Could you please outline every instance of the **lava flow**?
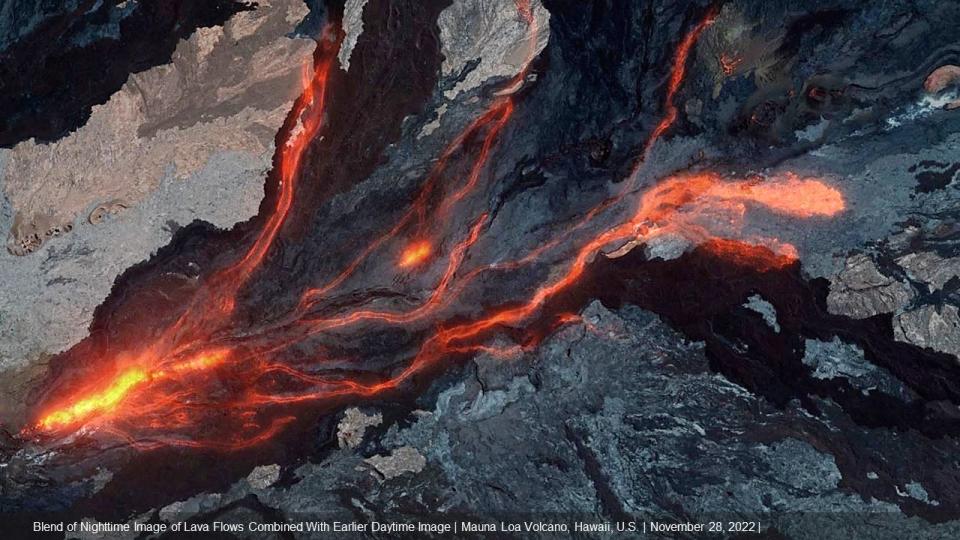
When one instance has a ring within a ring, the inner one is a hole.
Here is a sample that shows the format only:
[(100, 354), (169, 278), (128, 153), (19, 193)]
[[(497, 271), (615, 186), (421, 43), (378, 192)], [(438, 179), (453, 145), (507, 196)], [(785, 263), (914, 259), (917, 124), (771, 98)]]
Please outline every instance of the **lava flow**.
[[(636, 164), (619, 195), (590, 209), (581, 220), (513, 261), (471, 261), (468, 255), (497, 216), (489, 211), (465, 220), (455, 211), (474, 198), (494, 148), (518, 106), (511, 91), (495, 95), (491, 104), (446, 147), (410, 206), (384, 234), (372, 240), (340, 272), (322, 284), (305, 292), (290, 317), (268, 324), (249, 339), (232, 336), (227, 341), (213, 335), (228, 328), (237, 293), (246, 284), (267, 255), (291, 209), (304, 150), (321, 129), (327, 82), (336, 52), (322, 43), (320, 56), (290, 117), (301, 125), (280, 150), (278, 195), (265, 223), (242, 259), (210, 277), (206, 290), (197, 296), (156, 345), (117, 363), (117, 371), (45, 407), (28, 434), (62, 437), (88, 427), (118, 437), (139, 449), (168, 445), (226, 450), (250, 447), (273, 436), (294, 418), (283, 409), (291, 404), (350, 396), (369, 396), (397, 387), (422, 370), (451, 355), (480, 351), (499, 356), (515, 355), (536, 344), (543, 336), (526, 339), (521, 345), (491, 346), (488, 341), (500, 328), (519, 327), (540, 314), (546, 302), (576, 284), (592, 260), (603, 252), (611, 255), (667, 236), (690, 245), (700, 245), (745, 265), (768, 271), (795, 262), (798, 251), (792, 246), (773, 238), (743, 238), (747, 214), (754, 208), (795, 219), (825, 218), (845, 210), (843, 196), (823, 180), (788, 174), (767, 178), (731, 179), (713, 171), (675, 175), (645, 191), (625, 221), (591, 236), (577, 237), (593, 220), (626, 198), (642, 164)], [(402, 325), (423, 340), (414, 345), (408, 365), (385, 378), (332, 355), (320, 354), (295, 364), (285, 352), (336, 329), (357, 328), (360, 335), (376, 327)], [(317, 308), (365, 264), (387, 260), (392, 270), (408, 277), (415, 270), (428, 280), (431, 267), (446, 262), (423, 301), (405, 309), (334, 307), (332, 315)], [(548, 251), (563, 249), (572, 254), (570, 262), (523, 298), (470, 320), (455, 312), (456, 301), (483, 272), (514, 270), (539, 259)], [(674, 100), (684, 80), (691, 49), (716, 16), (713, 9), (680, 40), (667, 83), (663, 115), (642, 146), (645, 161), (656, 141), (674, 125), (678, 114)], [(518, 14), (528, 27), (529, 52), (522, 68), (505, 86), (512, 91), (525, 83), (536, 50), (537, 22), (529, 1), (517, 1)], [(444, 186), (444, 175), (479, 136), (479, 146), (458, 186)], [(578, 315), (565, 313), (554, 316), (557, 325), (578, 321)], [(202, 428), (215, 436), (198, 439), (195, 435)], [(393, 256), (372, 257), (389, 246)], [(446, 238), (456, 239), (444, 250), (440, 242)]]
[[(412, 362), (396, 376), (372, 384), (334, 377), (325, 378), (295, 370), (286, 372), (295, 380), (309, 385), (307, 389), (276, 395), (258, 394), (253, 402), (258, 406), (277, 405), (326, 399), (347, 395), (369, 396), (394, 388), (444, 357), (458, 353), (483, 352), (500, 357), (513, 355), (525, 350), (522, 346), (490, 347), (485, 342), (497, 328), (517, 325), (534, 316), (545, 303), (576, 283), (595, 256), (606, 248), (615, 249), (630, 241), (647, 241), (666, 233), (677, 234), (699, 243), (721, 255), (729, 254), (735, 262), (748, 265), (762, 271), (778, 268), (797, 260), (789, 252), (777, 254), (766, 247), (713, 236), (706, 226), (697, 224), (697, 219), (718, 209), (742, 215), (750, 203), (787, 216), (802, 218), (834, 216), (846, 207), (841, 193), (818, 179), (801, 179), (791, 174), (759, 184), (754, 180), (727, 181), (714, 172), (672, 177), (644, 194), (636, 211), (629, 220), (590, 239), (577, 250), (575, 258), (564, 273), (536, 289), (531, 297), (519, 306), (502, 309), (476, 320), (443, 327), (426, 339)], [(409, 316), (378, 314), (374, 317), (383, 322), (410, 321)], [(560, 314), (558, 322), (570, 322), (569, 314)], [(339, 325), (343, 319), (327, 321)], [(762, 241), (770, 246), (778, 243), (772, 241)]]
[[(304, 69), (303, 92), (294, 105), (291, 115), (298, 128), (280, 151), (279, 187), (275, 206), (244, 256), (238, 261), (214, 274), (190, 303), (175, 323), (168, 328), (157, 342), (137, 355), (116, 359), (116, 374), (85, 386), (74, 395), (49, 408), (37, 421), (36, 427), (46, 431), (83, 425), (90, 418), (110, 417), (122, 411), (126, 414), (135, 409), (129, 406), (127, 397), (143, 388), (164, 388), (168, 382), (187, 383), (198, 372), (205, 372), (216, 368), (229, 353), (221, 349), (207, 350), (204, 342), (216, 331), (229, 324), (237, 293), (261, 264), (286, 219), (292, 204), (299, 166), (304, 150), (320, 129), (326, 100), (327, 79), (338, 49), (324, 38), (319, 45), (319, 59), (314, 69)], [(168, 403), (168, 399), (160, 395), (156, 403)]]

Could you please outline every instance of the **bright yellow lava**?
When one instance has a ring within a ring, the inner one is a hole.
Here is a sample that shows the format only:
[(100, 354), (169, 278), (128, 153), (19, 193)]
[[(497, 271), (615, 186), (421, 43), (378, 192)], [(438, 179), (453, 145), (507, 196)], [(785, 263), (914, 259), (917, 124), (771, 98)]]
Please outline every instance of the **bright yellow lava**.
[(173, 364), (164, 369), (147, 371), (139, 367), (132, 367), (122, 372), (104, 389), (47, 414), (38, 423), (39, 428), (50, 430), (76, 424), (94, 415), (100, 415), (114, 411), (134, 388), (141, 385), (167, 380), (176, 380), (186, 374), (207, 371), (216, 367), (225, 362), (229, 354), (229, 349), (216, 349)]
[(424, 241), (420, 241), (412, 244), (406, 248), (402, 254), (398, 265), (402, 268), (407, 268), (415, 266), (427, 259), (432, 254), (432, 247), (429, 242)]
[(42, 428), (49, 429), (69, 425), (92, 414), (113, 409), (133, 387), (146, 381), (149, 377), (145, 371), (139, 368), (131, 368), (117, 377), (109, 387), (102, 391), (76, 402), (65, 409), (58, 410), (42, 418), (39, 423)]

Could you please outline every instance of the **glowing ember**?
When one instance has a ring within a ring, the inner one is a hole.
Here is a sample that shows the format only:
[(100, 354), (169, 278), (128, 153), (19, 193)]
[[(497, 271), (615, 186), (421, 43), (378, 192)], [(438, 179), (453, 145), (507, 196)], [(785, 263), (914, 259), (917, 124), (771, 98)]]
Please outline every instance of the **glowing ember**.
[[(702, 245), (704, 249), (718, 257), (724, 259), (740, 266), (747, 267), (759, 272), (767, 272), (784, 268), (794, 263), (797, 259), (796, 251), (788, 244), (779, 246), (783, 253), (778, 253), (766, 246), (754, 245), (750, 243), (734, 240), (716, 238), (708, 241)], [(766, 241), (773, 245), (777, 244), (772, 241)]]

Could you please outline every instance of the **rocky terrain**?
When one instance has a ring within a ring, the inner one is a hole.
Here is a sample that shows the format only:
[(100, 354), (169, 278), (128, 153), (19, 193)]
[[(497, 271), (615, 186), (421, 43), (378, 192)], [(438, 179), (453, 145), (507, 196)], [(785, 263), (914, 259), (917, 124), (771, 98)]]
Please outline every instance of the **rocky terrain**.
[[(7, 99), (0, 107), (25, 111), (4, 121), (0, 161), (9, 252), (0, 256), (0, 271), (10, 285), (0, 295), (0, 366), (3, 370), (0, 509), (18, 523), (44, 511), (66, 519), (153, 523), (310, 519), (404, 521), (439, 515), (479, 521), (550, 516), (588, 521), (756, 519), (768, 538), (940, 538), (956, 536), (960, 509), (957, 468), (960, 431), (960, 258), (956, 177), (960, 171), (960, 52), (955, 36), (960, 7), (936, 1), (851, 2), (681, 1), (641, 2), (385, 1), (224, 3), (206, 13), (166, 9), (178, 2), (141, 1), (0, 12), (2, 73), (12, 72), (23, 47), (58, 29), (71, 39), (72, 59), (96, 67), (95, 49), (133, 59), (71, 104)], [(204, 304), (204, 342), (263, 355), (273, 371), (299, 374), (298, 385), (236, 368), (181, 390), (195, 403), (273, 391), (239, 423), (216, 408), (171, 427), (158, 420), (182, 413), (177, 407), (89, 423), (62, 436), (31, 432), (30, 422), (95, 376), (123, 368), (124, 354), (161, 339)], [(176, 13), (183, 23), (142, 33), (169, 46), (169, 57), (134, 54), (147, 38), (128, 33), (148, 13)], [(634, 234), (582, 249), (630, 220), (636, 207), (650, 208)], [(434, 358), (427, 345), (475, 326), (484, 332)], [(299, 93), (323, 104), (317, 135), (299, 144), (312, 125)], [(284, 218), (252, 271), (243, 268), (282, 211)], [(384, 379), (383, 392), (335, 392), (342, 379), (359, 388)], [(21, 96), (42, 95), (36, 78), (16, 81)], [(221, 290), (233, 290), (222, 326), (216, 301)], [(240, 286), (218, 282), (233, 272), (245, 276)], [(528, 315), (523, 302), (549, 288)]]
[[(0, 152), (4, 192), (3, 229), (8, 232), (7, 253), (0, 254), (0, 266), (8, 284), (0, 295), (0, 361), (6, 394), (20, 397), (25, 384), (50, 356), (70, 348), (85, 336), (95, 308), (107, 297), (117, 276), (167, 243), (176, 228), (199, 219), (225, 229), (256, 214), (272, 159), (276, 134), (300, 88), (301, 75), (313, 56), (314, 41), (293, 33), (309, 12), (300, 0), (262, 2), (258, 10), (240, 12), (220, 26), (203, 27), (177, 44), (168, 63), (135, 73), (104, 103), (93, 105), (86, 123), (52, 142), (32, 137)], [(0, 405), (0, 416), (14, 419), (18, 413), (15, 398)]]

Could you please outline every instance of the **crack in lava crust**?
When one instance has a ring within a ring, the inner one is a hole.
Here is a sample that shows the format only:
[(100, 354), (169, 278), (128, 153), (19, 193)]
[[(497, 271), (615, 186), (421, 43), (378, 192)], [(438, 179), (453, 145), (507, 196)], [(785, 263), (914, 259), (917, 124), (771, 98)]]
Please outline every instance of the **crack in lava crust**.
[[(292, 205), (302, 154), (321, 128), (327, 81), (337, 48), (322, 40), (317, 66), (304, 81), (304, 92), (291, 113), (302, 124), (281, 149), (279, 193), (276, 204), (250, 248), (239, 261), (214, 276), (157, 343), (118, 362), (124, 368), (55, 403), (45, 404), (36, 422), (23, 431), (55, 446), (70, 442), (77, 433), (102, 432), (143, 451), (163, 445), (236, 451), (267, 441), (295, 419), (287, 406), (298, 403), (375, 395), (398, 387), (423, 370), (452, 355), (481, 352), (508, 358), (537, 345), (544, 335), (533, 335), (516, 345), (494, 346), (488, 343), (499, 328), (519, 327), (538, 314), (546, 301), (575, 284), (598, 253), (616, 253), (665, 234), (675, 235), (757, 269), (776, 269), (797, 260), (794, 247), (770, 238), (742, 239), (740, 228), (750, 205), (795, 218), (830, 217), (845, 209), (842, 195), (823, 181), (789, 174), (767, 179), (730, 180), (712, 171), (668, 177), (642, 194), (634, 212), (619, 224), (592, 237), (574, 238), (589, 222), (623, 200), (635, 185), (639, 170), (654, 144), (677, 121), (675, 98), (685, 77), (689, 54), (703, 32), (712, 24), (716, 13), (712, 9), (681, 40), (674, 54), (664, 102), (664, 114), (643, 145), (643, 155), (616, 196), (590, 209), (581, 220), (516, 260), (482, 264), (460, 274), (468, 253), (495, 219), (488, 211), (458, 225), (455, 210), (476, 193), (492, 150), (517, 107), (511, 93), (501, 94), (445, 148), (410, 207), (387, 232), (370, 243), (334, 278), (304, 293), (297, 307), (285, 319), (268, 324), (253, 336), (232, 336), (229, 345), (214, 335), (229, 324), (237, 293), (260, 266), (278, 235)], [(329, 332), (362, 325), (401, 326), (426, 335), (410, 362), (396, 373), (386, 376), (341, 369), (344, 359), (315, 357), (300, 367), (280, 357), (285, 350)], [(445, 257), (447, 263), (424, 303), (408, 310), (343, 309), (332, 317), (315, 315), (316, 307), (349, 280), (363, 263), (388, 245), (406, 243), (391, 260), (398, 271), (423, 272)], [(480, 318), (454, 323), (455, 313), (443, 318), (466, 287), (484, 272), (513, 270), (538, 260), (546, 253), (565, 247), (573, 256), (560, 274), (543, 283), (520, 302), (490, 310)], [(483, 133), (483, 141), (462, 185), (448, 193), (441, 187), (442, 174), (464, 143)], [(517, 1), (518, 13), (528, 26), (530, 49), (522, 69), (505, 86), (512, 90), (524, 85), (536, 50), (537, 24), (528, 1)], [(556, 314), (553, 328), (579, 320), (577, 314)], [(447, 237), (462, 237), (442, 255), (437, 242)]]

